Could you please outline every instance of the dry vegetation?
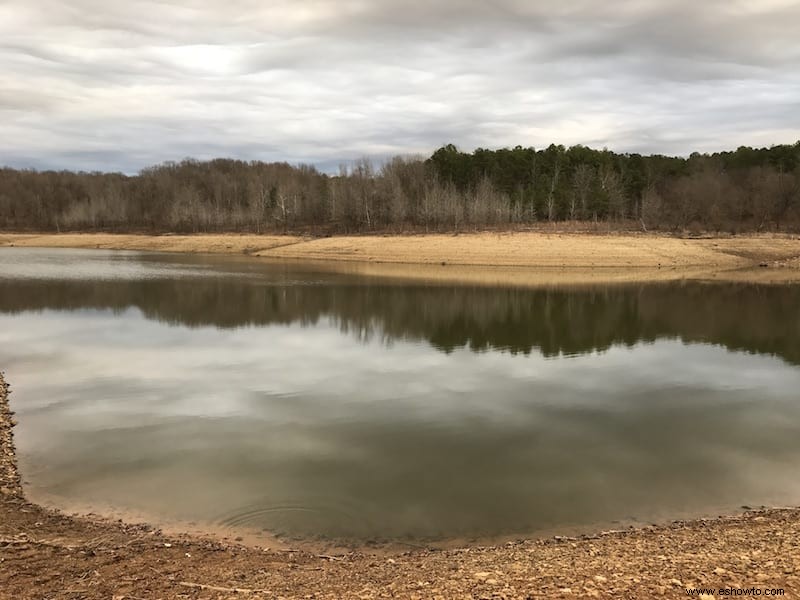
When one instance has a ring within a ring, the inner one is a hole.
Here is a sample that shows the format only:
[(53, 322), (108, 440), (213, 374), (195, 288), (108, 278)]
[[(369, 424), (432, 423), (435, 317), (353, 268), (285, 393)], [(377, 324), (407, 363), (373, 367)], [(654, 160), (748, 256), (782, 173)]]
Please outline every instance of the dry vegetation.
[(677, 522), (667, 526), (566, 538), (512, 542), (499, 546), (373, 553), (365, 550), (332, 555), (300, 551), (273, 550), (190, 536), (168, 536), (146, 525), (132, 525), (93, 518), (70, 517), (26, 502), (16, 467), (12, 431), (14, 423), (7, 401), (7, 386), (0, 376), (0, 598), (11, 600), (62, 598), (96, 600), (278, 598), (353, 599), (391, 598), (440, 599), (619, 598), (686, 598), (686, 587), (783, 589), (788, 599), (800, 593), (800, 510), (752, 510), (741, 516), (689, 522)]
[(763, 148), (740, 147), (735, 151), (677, 157), (616, 153), (582, 146), (535, 148), (478, 149), (468, 154), (449, 144), (437, 150), (428, 159), (396, 157), (379, 166), (364, 158), (335, 175), (321, 173), (311, 166), (224, 159), (170, 162), (148, 168), (132, 176), (114, 173), (43, 172), (0, 168), (0, 228), (7, 230), (150, 232), (258, 233), (312, 231), (317, 233), (434, 232), (464, 232), (488, 228), (508, 229), (584, 221), (611, 227), (668, 232), (800, 232), (800, 143)]

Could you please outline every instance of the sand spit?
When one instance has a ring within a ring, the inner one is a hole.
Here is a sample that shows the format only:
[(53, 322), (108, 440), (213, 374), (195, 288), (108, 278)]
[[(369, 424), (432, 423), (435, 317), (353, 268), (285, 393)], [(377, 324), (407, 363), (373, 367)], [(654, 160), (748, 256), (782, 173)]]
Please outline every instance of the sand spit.
[(93, 248), (173, 252), (235, 254), (282, 260), (317, 261), (328, 269), (388, 277), (491, 284), (528, 285), (573, 284), (691, 279), (775, 283), (800, 282), (800, 236), (763, 235), (687, 238), (653, 234), (606, 234), (521, 232), (501, 233), (336, 236), (320, 238), (292, 236), (219, 234), (213, 235), (46, 234), (0, 234), (0, 246), (36, 247)]

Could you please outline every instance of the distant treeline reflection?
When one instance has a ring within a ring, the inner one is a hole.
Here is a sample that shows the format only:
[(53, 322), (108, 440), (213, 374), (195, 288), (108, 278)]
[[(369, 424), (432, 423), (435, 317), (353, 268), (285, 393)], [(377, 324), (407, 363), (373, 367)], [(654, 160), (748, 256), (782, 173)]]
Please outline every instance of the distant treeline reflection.
[(7, 313), (35, 310), (109, 309), (120, 312), (135, 306), (148, 318), (189, 327), (210, 326), (225, 328), (297, 323), (307, 326), (329, 319), (343, 331), (365, 341), (379, 337), (388, 344), (396, 340), (424, 340), (446, 353), (464, 347), (477, 351), (496, 349), (517, 353), (541, 352), (545, 356), (580, 354), (664, 338), (679, 338), (685, 341), (718, 344), (730, 349), (777, 356), (791, 363), (800, 365), (800, 287), (692, 283), (557, 289), (535, 289), (426, 285), (393, 285), (355, 277), (317, 284), (294, 284), (280, 279), (267, 282), (256, 278), (206, 277), (131, 281), (0, 280), (0, 311)]

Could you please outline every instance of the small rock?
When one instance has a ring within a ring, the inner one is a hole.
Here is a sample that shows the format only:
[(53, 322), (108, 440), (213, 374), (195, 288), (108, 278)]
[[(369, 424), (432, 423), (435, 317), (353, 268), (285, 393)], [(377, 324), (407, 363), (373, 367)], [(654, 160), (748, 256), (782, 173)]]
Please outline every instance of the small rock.
[(593, 578), (596, 582), (601, 583), (605, 583), (608, 581), (606, 577), (601, 575), (595, 575)]
[(719, 567), (715, 568), (713, 572), (718, 575), (723, 575), (727, 573), (727, 570), (723, 568), (722, 568)]
[(492, 573), (488, 572), (475, 572), (473, 576), (474, 578), (479, 580), (484, 581), (490, 577)]
[(676, 579), (672, 578), (674, 579), (670, 579), (669, 583), (677, 587), (683, 587), (683, 583), (680, 580)]

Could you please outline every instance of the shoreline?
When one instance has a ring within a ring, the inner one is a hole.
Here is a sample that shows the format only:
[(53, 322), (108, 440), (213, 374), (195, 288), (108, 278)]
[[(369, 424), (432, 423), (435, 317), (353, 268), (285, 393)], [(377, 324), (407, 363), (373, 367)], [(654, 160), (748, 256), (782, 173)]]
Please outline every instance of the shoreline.
[(276, 261), (313, 263), (324, 269), (363, 275), (408, 280), (518, 286), (569, 285), (689, 280), (776, 284), (800, 282), (800, 236), (770, 234), (717, 237), (682, 238), (660, 234), (543, 232), (518, 231), (488, 233), (338, 236), (319, 238), (283, 235), (217, 234), (176, 235), (105, 234), (93, 233), (43, 234), (0, 233), (0, 247), (99, 249), (231, 255), (244, 256)]
[(783, 589), (786, 598), (800, 592), (800, 509), (772, 509), (749, 511), (743, 515), (676, 522), (666, 525), (577, 536), (508, 542), (501, 545), (440, 549), (426, 548), (377, 554), (364, 550), (328, 555), (302, 550), (257, 548), (195, 535), (166, 534), (148, 525), (133, 525), (90, 516), (73, 517), (28, 502), (24, 497), (13, 444), (14, 422), (5, 381), (0, 375), (0, 598), (68, 598), (134, 600), (141, 598), (336, 598), (505, 598), (510, 599), (547, 598), (686, 597), (688, 587)]

